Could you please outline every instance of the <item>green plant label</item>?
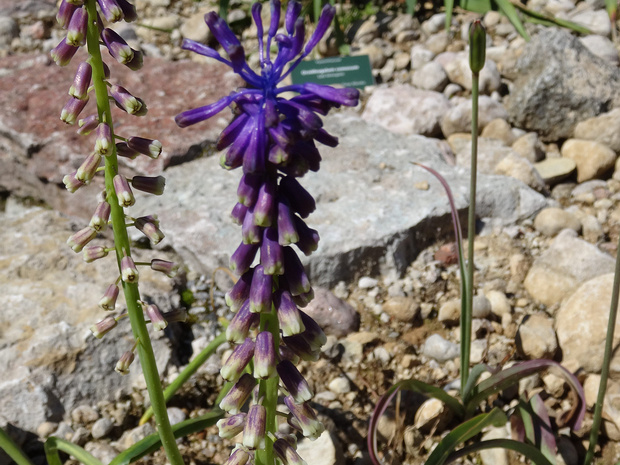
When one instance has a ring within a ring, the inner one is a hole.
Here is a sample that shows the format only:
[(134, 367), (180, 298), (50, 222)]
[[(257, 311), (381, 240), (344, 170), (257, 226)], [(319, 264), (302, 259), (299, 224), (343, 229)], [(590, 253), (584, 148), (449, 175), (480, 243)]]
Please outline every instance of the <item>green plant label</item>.
[(374, 85), (374, 80), (373, 78), (368, 55), (361, 55), (357, 56), (350, 56), (334, 57), (318, 60), (313, 60), (303, 61), (292, 71), (292, 80), (294, 84), (302, 84), (308, 82), (320, 84), (331, 85), (337, 84), (346, 87), (351, 87), (362, 88), (369, 85)]

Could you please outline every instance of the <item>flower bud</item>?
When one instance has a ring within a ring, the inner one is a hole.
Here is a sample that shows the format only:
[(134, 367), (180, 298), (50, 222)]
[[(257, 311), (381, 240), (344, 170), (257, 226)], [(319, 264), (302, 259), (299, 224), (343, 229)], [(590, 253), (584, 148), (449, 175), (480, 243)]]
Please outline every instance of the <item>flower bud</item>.
[(122, 20), (124, 15), (123, 11), (119, 5), (116, 0), (97, 0), (101, 11), (107, 21), (116, 22)]
[(235, 251), (231, 256), (230, 261), (230, 270), (238, 274), (242, 274), (246, 272), (250, 267), (255, 257), (258, 250), (259, 246), (258, 244), (247, 244), (241, 243)]
[(67, 30), (66, 43), (72, 46), (78, 47), (84, 45), (86, 41), (86, 37), (88, 14), (85, 8), (82, 7), (75, 10), (69, 23)]
[(132, 160), (138, 157), (139, 153), (134, 150), (130, 148), (126, 142), (119, 142), (117, 143), (116, 144), (116, 151), (118, 156), (131, 159)]
[(83, 260), (88, 263), (92, 262), (98, 259), (106, 257), (108, 255), (108, 251), (105, 247), (101, 246), (88, 246), (83, 248)]
[(259, 404), (255, 404), (250, 407), (247, 416), (244, 429), (243, 430), (243, 445), (251, 449), (264, 449), (266, 424), (266, 411), (265, 407)]
[(295, 366), (289, 360), (282, 360), (277, 366), (277, 372), (283, 384), (296, 403), (300, 403), (308, 401), (312, 398), (313, 394), (307, 382)]
[(327, 338), (321, 327), (317, 324), (315, 320), (304, 312), (300, 310), (300, 314), (305, 330), (303, 333), (303, 337), (309, 342), (310, 346), (314, 349), (319, 349), (327, 342)]
[(164, 314), (163, 316), (168, 323), (177, 322), (186, 322), (188, 319), (188, 315), (186, 311), (182, 309), (177, 309), (172, 311), (171, 311)]
[(249, 302), (247, 299), (238, 311), (234, 316), (226, 329), (226, 339), (230, 342), (241, 344), (247, 337), (251, 328), (259, 323), (261, 317), (256, 313), (250, 313)]
[(291, 209), (299, 214), (302, 218), (306, 218), (311, 213), (315, 210), (316, 206), (315, 200), (313, 198), (301, 185), (296, 179), (290, 176), (285, 176), (280, 183), (280, 188), (282, 193), (288, 200)]
[(271, 182), (264, 182), (259, 190), (258, 196), (254, 210), (254, 221), (257, 226), (268, 227), (272, 224), (276, 204), (275, 193), (275, 184)]
[(251, 375), (245, 372), (239, 379), (221, 401), (219, 405), (220, 409), (231, 414), (238, 414), (252, 392), (257, 383), (256, 379)]
[(150, 194), (157, 195), (162, 195), (164, 191), (165, 185), (165, 178), (162, 176), (151, 177), (145, 176), (134, 176), (131, 181), (133, 188), (137, 189)]
[(285, 247), (283, 250), (284, 269), (286, 269), (286, 278), (288, 285), (288, 289), (293, 296), (294, 296), (309, 292), (311, 288), (310, 282), (306, 274), (303, 266), (294, 250), (290, 247)]
[[(74, 78), (73, 83), (69, 90), (69, 95), (75, 98), (80, 99), (85, 99), (87, 95), (88, 88), (90, 85), (92, 74), (92, 70), (91, 65), (87, 62), (81, 62), (77, 70)], [(82, 120), (77, 122), (81, 129), (83, 125)]]
[(98, 152), (94, 152), (90, 155), (89, 155), (78, 169), (76, 173), (76, 179), (86, 184), (90, 183), (93, 178), (94, 177), (101, 162), (101, 156)]
[(93, 239), (97, 236), (97, 231), (89, 227), (87, 227), (74, 234), (67, 240), (67, 244), (71, 247), (74, 252), (81, 252), (86, 245)]
[(77, 99), (71, 96), (70, 98), (62, 109), (60, 119), (64, 122), (71, 125), (76, 123), (79, 115), (86, 105), (88, 101), (87, 97), (83, 99)]
[(269, 312), (271, 309), (272, 302), (273, 282), (272, 276), (264, 273), (264, 268), (260, 265), (255, 267), (250, 291), (250, 311), (254, 313)]
[(278, 243), (282, 246), (286, 246), (295, 243), (299, 241), (299, 236), (296, 229), (294, 221), (295, 216), (293, 215), (287, 202), (281, 199), (278, 203), (277, 225), (278, 237)]
[(115, 284), (111, 284), (106, 290), (105, 294), (100, 300), (98, 306), (104, 310), (109, 311), (114, 311), (116, 303), (119, 292), (119, 287)]
[(263, 228), (255, 224), (254, 219), (254, 215), (252, 209), (249, 209), (245, 215), (242, 225), (242, 237), (243, 243), (248, 244), (260, 244), (263, 233)]
[(276, 309), (280, 328), (282, 332), (283, 336), (290, 336), (302, 333), (305, 329), (300, 313), (289, 292), (284, 290), (279, 290), (273, 295), (274, 305)]
[(117, 320), (112, 316), (107, 316), (102, 320), (94, 325), (90, 326), (90, 330), (96, 338), (100, 339), (107, 333), (117, 326)]
[(98, 116), (94, 114), (79, 120), (78, 123), (79, 128), (76, 132), (80, 135), (87, 135), (98, 127), (99, 123)]
[(129, 283), (138, 283), (139, 274), (138, 270), (133, 260), (130, 256), (124, 256), (121, 260), (121, 277), (122, 281)]
[(269, 378), (275, 374), (276, 366), (276, 356), (273, 336), (271, 332), (267, 331), (262, 331), (256, 336), (256, 341), (254, 355), (254, 378), (265, 379)]
[(269, 227), (264, 230), (262, 243), (260, 249), (260, 261), (264, 268), (265, 274), (276, 275), (280, 275), (284, 274), (285, 270), (283, 262), (283, 249), (278, 242), (278, 231), (274, 228)]
[(135, 204), (135, 198), (127, 180), (123, 175), (117, 174), (113, 179), (113, 183), (117, 196), (120, 207), (129, 207)]
[(89, 226), (95, 230), (100, 231), (104, 230), (108, 223), (110, 215), (111, 209), (110, 204), (106, 201), (101, 201), (97, 206), (90, 221)]
[(136, 50), (132, 49), (133, 53), (133, 58), (124, 65), (128, 67), (128, 68), (134, 71), (136, 71), (142, 68), (143, 64), (143, 52)]
[(277, 457), (279, 458), (283, 465), (308, 465), (299, 455), (293, 446), (285, 439), (280, 438), (275, 441), (273, 445), (273, 449)]
[(234, 223), (238, 225), (242, 225), (244, 221), (248, 208), (244, 205), (240, 203), (236, 203), (231, 213), (231, 217)]
[(221, 368), (220, 373), (223, 378), (228, 381), (236, 381), (242, 375), (243, 371), (251, 359), (254, 353), (255, 343), (248, 337), (244, 342), (236, 347)]
[(307, 256), (308, 256), (317, 250), (320, 238), (317, 231), (307, 226), (305, 222), (299, 217), (295, 216), (294, 219), (294, 223), (297, 231), (299, 235), (299, 239), (295, 245)]
[(173, 278), (178, 274), (179, 265), (173, 262), (163, 260), (159, 259), (153, 259), (150, 266), (152, 270), (165, 273), (168, 277)]
[(130, 114), (138, 116), (142, 116), (146, 114), (147, 110), (146, 106), (143, 100), (134, 96), (127, 91), (123, 86), (113, 85), (110, 88), (110, 94), (119, 108)]
[(283, 342), (294, 354), (300, 358), (305, 361), (317, 361), (320, 356), (320, 350), (312, 347), (308, 341), (304, 338), (302, 334), (295, 335), (287, 337), (283, 337)]
[(157, 159), (161, 153), (162, 149), (162, 145), (160, 141), (156, 140), (132, 136), (127, 139), (127, 144), (129, 148), (135, 151), (148, 156), (153, 159)]
[(108, 124), (104, 123), (100, 123), (97, 129), (97, 137), (95, 143), (95, 151), (104, 156), (110, 155), (113, 142), (110, 128)]
[(225, 299), (226, 303), (230, 308), (232, 312), (237, 312), (246, 301), (248, 299), (250, 290), (251, 282), (254, 270), (250, 269), (241, 276), (233, 286), (225, 295)]
[(158, 228), (158, 222), (152, 220), (152, 217), (140, 217), (135, 220), (134, 224), (136, 228), (140, 231), (150, 240), (152, 244), (156, 245), (163, 240), (165, 236), (163, 232)]
[(56, 17), (57, 21), (62, 28), (65, 29), (69, 26), (72, 17), (74, 13), (78, 8), (78, 5), (71, 3), (66, 0), (62, 0), (57, 13)]
[(240, 413), (230, 417), (221, 419), (217, 422), (217, 426), (219, 431), (219, 436), (224, 439), (229, 439), (233, 438), (238, 434), (243, 431), (245, 423), (246, 417), (246, 413)]
[(125, 41), (121, 36), (112, 29), (107, 28), (100, 34), (111, 56), (117, 60), (120, 64), (125, 64), (131, 61), (134, 57), (134, 51)]
[(164, 318), (161, 313), (159, 309), (156, 305), (152, 304), (146, 307), (145, 312), (155, 330), (162, 330), (167, 327), (168, 323)]
[(85, 185), (83, 182), (79, 181), (76, 177), (77, 171), (74, 171), (73, 173), (65, 175), (63, 178), (63, 184), (65, 184), (66, 189), (71, 193), (75, 193), (79, 188)]
[(243, 448), (236, 448), (231, 454), (224, 464), (225, 465), (246, 465), (250, 458), (248, 451)]
[(263, 182), (263, 176), (248, 173), (243, 175), (240, 180), (237, 190), (238, 202), (249, 208), (253, 207), (257, 200), (260, 187)]
[(50, 51), (50, 55), (56, 64), (60, 66), (64, 66), (68, 65), (75, 54), (79, 48), (68, 44), (66, 41), (66, 38), (63, 38), (59, 44), (55, 48)]
[(137, 15), (135, 7), (130, 3), (126, 0), (116, 0), (117, 4), (121, 9), (123, 13), (124, 19), (127, 22), (132, 22), (137, 19)]
[(302, 431), (303, 435), (313, 440), (317, 439), (325, 429), (322, 423), (318, 420), (314, 411), (306, 402), (299, 404), (295, 403), (292, 396), (287, 396), (284, 400), (285, 405), (289, 408), (292, 416), (289, 420), (289, 423), (296, 428)]
[(480, 20), (475, 20), (470, 27), (469, 36), (469, 62), (472, 73), (477, 74), (484, 68), (486, 57), (486, 32)]
[(115, 371), (122, 375), (126, 375), (129, 374), (129, 367), (133, 362), (135, 357), (133, 351), (126, 351), (121, 357), (118, 361), (115, 367)]

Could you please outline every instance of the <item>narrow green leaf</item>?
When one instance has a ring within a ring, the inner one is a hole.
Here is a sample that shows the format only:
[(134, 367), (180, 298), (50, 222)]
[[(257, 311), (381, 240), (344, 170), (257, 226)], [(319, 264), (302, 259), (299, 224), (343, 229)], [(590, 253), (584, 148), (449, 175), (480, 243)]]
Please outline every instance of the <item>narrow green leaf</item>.
[(100, 461), (81, 447), (68, 441), (58, 438), (52, 436), (47, 439), (44, 445), (44, 449), (46, 456), (49, 465), (62, 465), (59, 454), (59, 451), (65, 452), (73, 457), (80, 462), (86, 465), (104, 465)]
[[(412, 15), (412, 17), (415, 13), (415, 11), (417, 4), (417, 0), (406, 0), (407, 9), (406, 11), (408, 15)], [(447, 9), (447, 4), (446, 7)]]
[(488, 426), (501, 426), (507, 422), (507, 418), (504, 412), (496, 407), (489, 412), (481, 414), (463, 423), (455, 428), (442, 439), (427, 460), (425, 465), (442, 465), (459, 445), (479, 434), (482, 430)]
[(229, 8), (229, 0), (219, 0), (219, 16), (225, 20), (227, 19), (228, 12)]
[(535, 11), (527, 9), (525, 6), (517, 2), (511, 4), (523, 13), (528, 21), (552, 27), (557, 26), (567, 28), (584, 35), (591, 34), (591, 31), (587, 28), (576, 23), (566, 20), (547, 16)]
[(460, 5), (463, 9), (481, 14), (484, 14), (492, 10), (491, 0), (460, 0)]
[(29, 459), (21, 449), (12, 439), (6, 432), (3, 428), (0, 428), (0, 449), (4, 450), (9, 457), (18, 465), (32, 465), (32, 463)]
[(444, 0), (444, 4), (446, 12), (445, 23), (445, 29), (447, 33), (450, 29), (453, 12), (454, 6), (454, 0)]
[(498, 371), (493, 369), (489, 366), (485, 364), (479, 364), (474, 366), (471, 370), (465, 387), (462, 394), (464, 400), (464, 404), (468, 404), (468, 400), (471, 396), (473, 392), (475, 386), (479, 379), (482, 374), (486, 372), (495, 373)]
[(552, 465), (542, 453), (533, 446), (517, 441), (509, 439), (495, 439), (478, 442), (465, 447), (451, 454), (445, 463), (450, 463), (469, 454), (483, 450), (495, 448), (501, 448), (518, 452), (530, 460), (534, 465)]
[[(157, 450), (161, 447), (161, 441), (158, 434), (155, 433), (146, 437), (121, 453), (113, 459), (110, 465), (127, 465)], [(172, 426), (174, 437), (177, 439), (202, 430), (213, 425), (224, 416), (224, 412), (218, 409), (210, 412), (204, 415), (178, 423)]]
[(529, 35), (523, 25), (518, 15), (514, 5), (508, 0), (494, 0), (501, 11), (509, 20), (513, 25), (519, 34), (527, 41), (531, 40), (530, 39)]

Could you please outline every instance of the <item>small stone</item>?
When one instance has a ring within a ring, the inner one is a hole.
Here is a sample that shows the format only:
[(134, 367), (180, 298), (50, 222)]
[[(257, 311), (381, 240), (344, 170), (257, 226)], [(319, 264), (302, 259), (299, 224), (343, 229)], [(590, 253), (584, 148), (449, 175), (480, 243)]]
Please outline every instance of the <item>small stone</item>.
[(422, 89), (440, 92), (444, 90), (449, 81), (446, 73), (441, 65), (435, 61), (424, 64), (420, 69), (414, 71), (412, 75), (412, 84), (416, 87)]
[[(467, 52), (459, 52), (456, 57), (445, 65), (445, 70), (447, 75), (451, 82), (456, 83), (469, 91), (472, 87), (472, 74), (469, 65), (469, 57)], [(488, 95), (500, 88), (501, 84), (501, 76), (496, 64), (493, 60), (487, 59), (484, 66), (479, 76), (479, 90), (480, 94)]]
[(512, 177), (521, 181), (533, 189), (539, 191), (544, 191), (545, 187), (545, 182), (530, 161), (517, 154), (516, 152), (512, 151), (506, 156), (496, 165), (494, 170), (496, 174)]
[[(482, 465), (509, 465), (510, 461), (507, 449), (499, 448), (494, 448), (492, 449), (486, 449), (479, 452)], [(491, 427), (482, 435), (481, 441), (501, 439), (510, 439), (511, 436), (505, 427)]]
[(329, 390), (337, 394), (343, 394), (347, 393), (351, 391), (351, 386), (349, 380), (342, 376), (333, 379), (328, 385)]
[(473, 296), (472, 309), (472, 314), (473, 318), (487, 318), (491, 313), (491, 304), (485, 295), (480, 294)]
[(565, 379), (552, 373), (548, 373), (542, 376), (542, 380), (546, 391), (554, 397), (558, 398), (562, 398), (565, 388)]
[(176, 407), (168, 407), (167, 410), (168, 415), (170, 422), (171, 425), (174, 425), (183, 421), (187, 418), (187, 416), (185, 412), (181, 409)]
[(509, 262), (509, 266), (512, 279), (518, 283), (522, 282), (525, 278), (529, 269), (530, 265), (529, 261), (526, 256), (520, 253), (511, 255)]
[(415, 45), (411, 48), (410, 57), (411, 69), (414, 71), (421, 68), (423, 66), (428, 63), (434, 58), (435, 54), (421, 45)]
[(74, 431), (69, 424), (68, 424), (64, 422), (60, 422), (57, 429), (56, 430), (53, 434), (53, 436), (55, 436), (65, 440), (69, 440), (73, 437)]
[(96, 410), (91, 407), (87, 405), (81, 405), (74, 409), (71, 413), (71, 417), (74, 424), (86, 425), (95, 422), (99, 418), (99, 414)]
[(424, 44), (426, 48), (436, 55), (441, 53), (445, 51), (450, 43), (450, 39), (446, 31), (441, 31), (434, 34), (429, 37)]
[(100, 439), (106, 437), (112, 430), (114, 426), (113, 422), (110, 418), (106, 417), (102, 417), (93, 424), (91, 432), (93, 439)]
[(611, 31), (611, 27), (608, 14), (604, 9), (595, 10), (586, 9), (569, 16), (569, 19), (574, 22), (587, 28), (595, 34), (606, 37), (610, 35)]
[(71, 442), (81, 447), (85, 445), (91, 435), (89, 431), (84, 427), (80, 426), (75, 432), (71, 438)]
[(410, 64), (410, 54), (403, 52), (396, 52), (393, 58), (394, 60), (394, 65), (396, 70), (403, 70), (407, 68)]
[(612, 64), (618, 65), (619, 61), (618, 53), (612, 41), (607, 38), (600, 35), (588, 35), (579, 39), (583, 45), (584, 45), (595, 55)]
[(338, 459), (342, 454), (339, 444), (335, 442), (330, 433), (326, 430), (316, 440), (312, 441), (305, 438), (298, 442), (297, 452), (306, 463), (314, 465), (336, 465), (337, 463), (341, 463)]
[(425, 356), (441, 362), (445, 362), (453, 359), (459, 356), (459, 346), (452, 342), (448, 341), (438, 334), (433, 334), (427, 338), (422, 347), (421, 354)]
[(569, 158), (561, 157), (556, 158), (548, 158), (542, 161), (535, 163), (534, 166), (538, 173), (545, 182), (550, 185), (556, 184), (571, 175), (577, 167), (575, 161)]
[(204, 20), (205, 14), (211, 10), (211, 8), (205, 8), (207, 9), (202, 9), (185, 20), (180, 27), (180, 31), (183, 38), (206, 44), (210, 41), (212, 35)]
[(564, 229), (570, 229), (578, 233), (582, 230), (582, 225), (578, 218), (573, 214), (560, 208), (551, 207), (541, 210), (536, 217), (534, 223), (534, 227), (540, 232), (548, 237), (552, 237), (556, 235)]
[(308, 315), (315, 320), (327, 335), (333, 335), (339, 337), (343, 337), (359, 329), (360, 321), (360, 316), (356, 310), (349, 304), (343, 300), (337, 297), (327, 289), (320, 287), (314, 287), (314, 299), (302, 310)]
[(423, 433), (427, 433), (432, 429), (436, 429), (436, 431), (442, 431), (447, 425), (453, 417), (452, 411), (443, 404), (440, 400), (433, 398), (427, 400), (420, 406), (416, 412), (414, 420), (414, 426)]
[(399, 321), (411, 323), (418, 316), (420, 309), (419, 302), (410, 297), (390, 297), (382, 306), (382, 310), (393, 318)]
[(155, 428), (149, 423), (145, 424), (137, 427), (130, 430), (126, 430), (121, 437), (117, 442), (119, 446), (123, 449), (129, 448), (130, 447), (147, 436), (156, 432)]
[(491, 312), (495, 315), (501, 318), (506, 314), (511, 315), (511, 306), (507, 297), (506, 297), (505, 293), (497, 290), (490, 290), (485, 293), (486, 297), (491, 305)]
[(599, 115), (582, 121), (577, 124), (574, 130), (574, 135), (575, 139), (592, 140), (602, 143), (617, 153), (620, 152), (620, 133), (617, 129), (620, 125), (620, 108), (616, 108), (606, 113), (603, 113)]
[(359, 44), (367, 44), (373, 41), (375, 38), (379, 37), (379, 26), (376, 21), (376, 17), (372, 16), (361, 24), (355, 33), (353, 41)]
[(378, 347), (374, 349), (372, 353), (377, 360), (384, 364), (388, 364), (391, 360), (392, 358), (392, 354), (384, 347)]
[(517, 153), (532, 163), (536, 163), (543, 159), (545, 155), (544, 151), (536, 133), (530, 132), (519, 137), (512, 143), (511, 148)]
[[(457, 132), (466, 133), (471, 132), (471, 109), (472, 111), (471, 99), (459, 98), (453, 98), (454, 104), (443, 116), (440, 123), (442, 132), (446, 137)], [(508, 119), (508, 115), (502, 104), (485, 95), (481, 95), (479, 99), (479, 126), (482, 128), (491, 121), (497, 118)]]
[(569, 139), (562, 145), (561, 152), (562, 156), (573, 160), (577, 166), (577, 180), (579, 183), (602, 176), (613, 169), (616, 159), (616, 155), (614, 151), (608, 147), (598, 142), (578, 139)]
[(118, 455), (119, 451), (111, 445), (104, 442), (88, 442), (84, 447), (87, 452), (88, 452), (103, 463), (110, 463)]
[(513, 133), (510, 124), (504, 119), (498, 118), (489, 122), (484, 128), (481, 133), (481, 137), (498, 139), (502, 141), (505, 145), (510, 146), (515, 142), (515, 137)]
[(42, 438), (46, 438), (52, 435), (58, 428), (58, 423), (46, 421), (42, 423), (38, 426), (36, 431), (38, 436)]
[(438, 312), (437, 319), (442, 322), (446, 324), (456, 324), (460, 321), (461, 307), (461, 299), (452, 299), (442, 304)]

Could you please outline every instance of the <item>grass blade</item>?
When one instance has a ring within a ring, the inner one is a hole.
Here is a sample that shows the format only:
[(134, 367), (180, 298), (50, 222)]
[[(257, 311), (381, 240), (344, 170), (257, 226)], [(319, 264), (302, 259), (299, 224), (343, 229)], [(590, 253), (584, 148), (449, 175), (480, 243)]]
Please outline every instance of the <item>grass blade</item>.
[(518, 441), (507, 439), (494, 439), (492, 440), (482, 441), (465, 447), (451, 454), (445, 463), (449, 463), (459, 458), (478, 451), (495, 448), (501, 448), (515, 451), (521, 454), (530, 460), (532, 464), (541, 465), (553, 465), (539, 450), (532, 446)]
[(520, 35), (527, 41), (529, 41), (530, 37), (525, 28), (519, 17), (516, 9), (510, 1), (511, 0), (494, 0), (501, 11), (508, 19), (512, 24)]
[(536, 394), (528, 401), (520, 400), (518, 411), (522, 419), (525, 432), (525, 436), (528, 441), (540, 450), (543, 455), (554, 465), (556, 464), (556, 455), (557, 447), (551, 424), (547, 410), (540, 395)]
[(44, 450), (49, 465), (62, 465), (59, 454), (59, 451), (65, 452), (73, 457), (80, 462), (87, 465), (103, 465), (101, 462), (81, 447), (68, 441), (58, 438), (52, 436), (47, 439), (44, 444)]
[(406, 9), (407, 14), (412, 16), (415, 14), (415, 10), (417, 5), (417, 0), (406, 0), (407, 10)]
[(427, 460), (425, 465), (440, 465), (444, 464), (458, 446), (477, 435), (485, 428), (492, 425), (497, 426), (503, 425), (507, 422), (507, 418), (504, 412), (496, 407), (489, 412), (481, 414), (463, 423), (452, 430), (449, 434), (444, 437), (433, 451)]
[(29, 459), (21, 449), (12, 439), (6, 432), (3, 428), (0, 428), (0, 449), (4, 450), (9, 457), (18, 465), (32, 465), (32, 463)]
[(557, 26), (567, 28), (584, 35), (591, 34), (591, 31), (587, 28), (571, 21), (547, 16), (538, 12), (527, 9), (525, 6), (518, 2), (512, 1), (512, 5), (523, 13), (528, 21), (541, 24), (552, 27)]

